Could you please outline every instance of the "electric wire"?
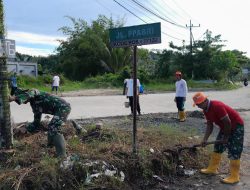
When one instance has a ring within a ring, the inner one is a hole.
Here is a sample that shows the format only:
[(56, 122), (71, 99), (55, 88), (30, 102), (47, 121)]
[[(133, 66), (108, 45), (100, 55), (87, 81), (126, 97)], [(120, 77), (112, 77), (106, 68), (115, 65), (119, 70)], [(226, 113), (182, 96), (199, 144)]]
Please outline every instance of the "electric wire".
[[(167, 14), (164, 13), (155, 6), (152, 2), (153, 1), (148, 1), (148, 2), (152, 8), (153, 9), (155, 9), (155, 11), (162, 15), (166, 18), (170, 20), (172, 22), (174, 22), (174, 20), (173, 20), (169, 17), (165, 15)], [(156, 2), (155, 1), (155, 3), (156, 3)]]
[[(127, 8), (125, 7), (115, 0), (113, 0), (113, 1), (123, 8), (129, 12), (133, 15), (135, 16), (142, 21), (147, 24), (149, 23), (147, 22), (146, 21), (142, 19), (134, 13)], [(174, 39), (183, 41), (183, 39), (178, 38), (168, 34), (164, 32), (161, 32), (164, 34)]]
[[(198, 23), (200, 23), (196, 20), (198, 19), (196, 19), (191, 16), (190, 15), (190, 14), (183, 9), (175, 0), (172, 0), (172, 1), (176, 6), (177, 7), (185, 14), (192, 20), (194, 20)], [(163, 0), (163, 1), (164, 1), (165, 0)]]
[[(167, 4), (166, 0), (161, 0), (161, 1), (165, 6), (160, 6), (159, 1), (155, 0), (155, 3), (161, 8), (163, 9), (161, 10), (165, 10), (167, 13), (171, 15), (176, 19), (183, 23), (186, 23), (186, 18), (182, 16), (176, 11), (172, 8), (171, 7), (171, 6)], [(162, 8), (164, 7), (164, 9)]]
[(163, 17), (157, 14), (153, 11), (143, 5), (136, 0), (132, 0), (133, 2), (144, 9), (148, 12), (161, 19), (171, 24), (179, 27), (187, 29), (186, 28), (186, 27), (170, 21)]
[[(108, 7), (99, 2), (99, 0), (95, 0), (96, 3), (98, 4), (102, 7), (109, 11), (111, 13), (113, 13)], [(117, 16), (119, 15), (114, 14)]]
[(118, 2), (116, 0), (112, 0), (115, 2), (119, 5), (126, 10), (139, 19), (145, 23), (148, 23), (142, 19), (131, 11)]
[[(154, 22), (159, 22), (157, 21), (156, 20), (152, 18), (152, 15), (151, 17), (146, 14), (145, 11), (142, 10), (129, 4), (127, 1), (122, 0), (122, 2), (133, 9), (138, 12), (138, 11), (144, 15), (149, 19)], [(165, 24), (165, 22), (160, 23), (162, 24), (162, 27), (166, 28), (171, 31), (175, 33), (176, 34), (181, 35), (179, 36), (185, 37), (184, 35), (180, 33), (175, 30), (172, 29), (167, 26), (167, 24)]]

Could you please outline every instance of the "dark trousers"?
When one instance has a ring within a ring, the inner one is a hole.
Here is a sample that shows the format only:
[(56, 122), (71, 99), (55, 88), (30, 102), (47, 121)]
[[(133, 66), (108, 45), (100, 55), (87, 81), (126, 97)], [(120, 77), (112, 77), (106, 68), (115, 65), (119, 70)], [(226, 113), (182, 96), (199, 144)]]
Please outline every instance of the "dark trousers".
[(12, 85), (11, 90), (11, 96), (13, 96), (14, 95), (17, 88), (18, 87), (13, 87)]
[(56, 93), (57, 93), (59, 87), (57, 86), (52, 86), (52, 93), (55, 89)]
[(180, 111), (184, 111), (184, 106), (185, 100), (184, 102), (184, 97), (176, 97), (176, 104), (179, 112)]
[[(128, 99), (129, 97), (129, 102), (131, 110), (131, 113), (133, 113), (133, 96), (129, 96)], [(137, 96), (137, 110), (138, 114), (141, 114), (141, 111), (139, 101), (139, 96)]]

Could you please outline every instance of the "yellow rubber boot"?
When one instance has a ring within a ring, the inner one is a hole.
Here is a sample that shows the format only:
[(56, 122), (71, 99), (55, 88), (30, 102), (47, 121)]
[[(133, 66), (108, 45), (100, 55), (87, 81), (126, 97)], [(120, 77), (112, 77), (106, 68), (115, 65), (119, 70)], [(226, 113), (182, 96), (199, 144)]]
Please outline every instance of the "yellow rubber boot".
[(184, 111), (179, 111), (179, 120), (180, 122), (184, 122), (186, 119), (186, 115)]
[(213, 152), (210, 159), (209, 164), (209, 166), (205, 169), (201, 169), (200, 172), (204, 174), (217, 174), (218, 172), (217, 170), (219, 166), (221, 159), (221, 155), (222, 154)]
[(222, 180), (223, 183), (232, 184), (239, 182), (240, 178), (239, 177), (240, 164), (240, 160), (230, 160), (230, 176)]

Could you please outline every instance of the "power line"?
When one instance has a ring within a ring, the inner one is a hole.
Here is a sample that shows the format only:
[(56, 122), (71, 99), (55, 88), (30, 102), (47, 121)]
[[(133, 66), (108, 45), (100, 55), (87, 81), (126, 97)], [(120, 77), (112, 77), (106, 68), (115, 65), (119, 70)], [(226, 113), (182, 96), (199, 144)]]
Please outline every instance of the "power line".
[[(167, 4), (166, 1), (167, 0), (161, 0), (166, 7), (172, 12), (179, 16), (182, 21), (186, 22), (186, 18), (181, 15)], [(165, 10), (169, 13), (171, 12), (167, 11), (167, 9), (165, 9)]]
[[(97, 4), (98, 3), (101, 7), (103, 7), (111, 13), (113, 12), (107, 7), (101, 3), (97, 0), (95, 0)], [(117, 14), (116, 16), (118, 16)]]
[[(121, 0), (122, 2), (131, 8), (135, 10), (134, 11), (138, 12), (138, 11), (143, 14), (149, 19), (156, 22), (156, 21), (147, 15), (142, 11), (139, 9), (137, 9), (128, 3), (129, 2), (125, 0)], [(132, 12), (132, 11), (131, 10), (131, 12)]]
[(151, 1), (149, 1), (147, 2), (151, 5), (149, 6), (153, 6), (151, 7), (156, 10), (159, 14), (163, 15), (172, 22), (174, 22), (171, 18), (165, 15), (165, 13), (164, 13), (157, 8)]
[[(192, 18), (189, 13), (184, 10), (175, 0), (172, 0), (175, 5), (185, 14), (191, 19), (191, 18), (197, 22), (197, 19)], [(164, 1), (165, 0), (163, 0), (163, 1)]]
[(148, 23), (142, 19), (131, 11), (125, 7), (115, 0), (112, 0), (115, 2), (126, 10), (139, 19), (145, 23)]
[(170, 21), (163, 17), (159, 15), (153, 11), (143, 5), (136, 0), (132, 0), (134, 3), (141, 7), (155, 16), (171, 24), (182, 28), (186, 28), (186, 27)]
[[(149, 23), (147, 22), (146, 21), (142, 19), (134, 13), (127, 8), (125, 7), (121, 4), (115, 0), (113, 0), (114, 2), (118, 4), (118, 5), (122, 7), (133, 15), (135, 16), (142, 21), (147, 24)], [(183, 39), (180, 39), (170, 35), (164, 32), (161, 32), (164, 34), (174, 39), (183, 41)]]
[[(154, 22), (159, 22), (157, 21), (148, 15), (146, 13), (144, 10), (143, 8), (143, 10), (140, 8), (135, 7), (131, 5), (126, 1), (122, 0), (123, 3), (127, 6), (131, 7), (134, 11), (139, 12), (146, 16), (146, 17)], [(163, 22), (162, 25), (163, 27), (168, 29), (168, 30), (172, 31), (176, 34), (179, 34), (180, 36), (184, 36), (184, 35), (178, 32), (177, 31), (170, 28), (164, 23), (166, 22)], [(176, 38), (175, 36), (174, 38)]]

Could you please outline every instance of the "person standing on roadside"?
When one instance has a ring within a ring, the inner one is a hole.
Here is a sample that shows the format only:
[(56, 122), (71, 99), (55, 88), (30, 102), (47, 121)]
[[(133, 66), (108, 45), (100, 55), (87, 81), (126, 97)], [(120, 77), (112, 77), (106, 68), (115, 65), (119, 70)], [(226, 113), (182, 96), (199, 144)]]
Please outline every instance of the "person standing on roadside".
[(127, 81), (130, 80), (126, 78), (125, 80), (124, 78), (123, 91), (123, 95), (127, 94), (126, 93)]
[(57, 96), (57, 94), (60, 82), (60, 78), (56, 73), (53, 78), (52, 85), (52, 93), (55, 89), (56, 93)]
[(176, 88), (176, 92), (174, 102), (175, 100), (178, 109), (178, 113), (179, 119), (180, 122), (184, 122), (186, 119), (186, 115), (184, 110), (185, 110), (184, 106), (185, 104), (186, 98), (188, 91), (186, 80), (182, 79), (182, 73), (179, 71), (178, 70), (175, 74), (176, 80), (175, 86)]
[(11, 81), (11, 95), (14, 95), (15, 91), (17, 88), (17, 81), (16, 72), (14, 72), (10, 79)]
[(220, 129), (216, 139), (218, 141), (214, 146), (214, 150), (211, 156), (208, 167), (205, 169), (201, 169), (201, 173), (206, 174), (218, 174), (217, 170), (219, 166), (223, 152), (228, 148), (228, 157), (230, 160), (230, 176), (221, 180), (221, 182), (229, 184), (233, 184), (239, 182), (240, 178), (239, 176), (240, 164), (240, 160), (243, 149), (244, 135), (244, 122), (239, 113), (227, 105), (220, 101), (214, 100), (210, 100), (202, 92), (198, 92), (194, 94), (193, 99), (194, 102), (193, 106), (197, 106), (202, 109), (204, 114), (207, 121), (207, 125), (205, 134), (201, 143), (204, 147), (207, 141), (213, 130), (215, 123)]
[[(129, 98), (129, 102), (131, 110), (131, 114), (133, 114), (133, 73), (131, 73), (131, 75), (130, 79), (127, 80), (126, 91), (127, 98)], [(139, 100), (139, 92), (140, 82), (138, 78), (137, 80), (137, 97), (136, 95), (137, 101), (137, 111), (140, 116), (141, 114), (141, 112)]]

